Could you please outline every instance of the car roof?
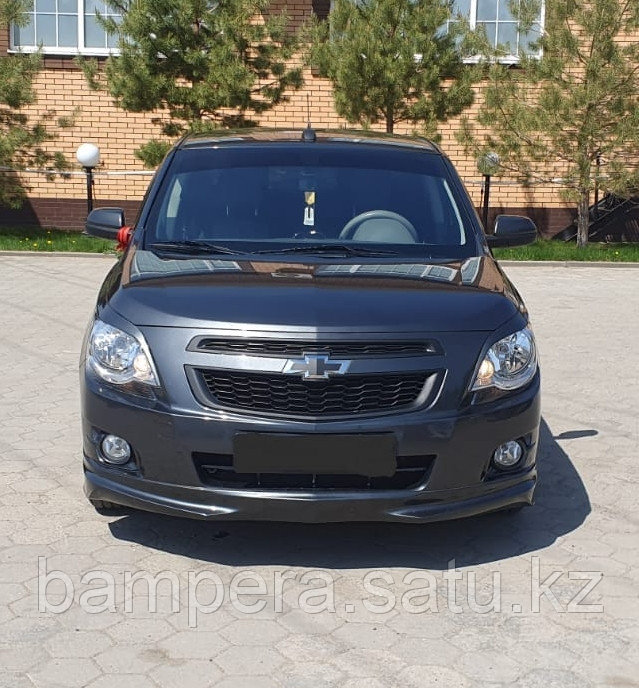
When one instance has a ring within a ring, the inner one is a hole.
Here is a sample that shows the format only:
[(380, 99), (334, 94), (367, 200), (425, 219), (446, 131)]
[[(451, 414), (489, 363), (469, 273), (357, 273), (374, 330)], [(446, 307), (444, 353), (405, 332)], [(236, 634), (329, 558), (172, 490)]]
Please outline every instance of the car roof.
[[(182, 149), (204, 148), (222, 145), (235, 145), (259, 143), (297, 143), (308, 145), (309, 141), (302, 140), (302, 130), (295, 129), (245, 128), (247, 129), (226, 130), (213, 134), (197, 134), (187, 135), (177, 144), (177, 148)], [(341, 129), (328, 130), (310, 130), (315, 135), (311, 142), (316, 144), (329, 143), (380, 145), (416, 149), (426, 152), (437, 154), (441, 154), (440, 149), (432, 142), (425, 138), (417, 136), (406, 136), (376, 132)]]

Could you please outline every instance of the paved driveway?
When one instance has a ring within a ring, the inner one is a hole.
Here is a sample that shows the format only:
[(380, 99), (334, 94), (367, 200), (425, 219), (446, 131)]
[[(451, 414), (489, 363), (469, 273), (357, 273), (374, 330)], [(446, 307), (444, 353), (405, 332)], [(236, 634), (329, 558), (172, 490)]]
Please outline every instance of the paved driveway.
[(537, 505), (515, 516), (497, 515), (432, 526), (366, 525), (206, 524), (132, 512), (106, 517), (96, 514), (82, 497), (78, 414), (77, 365), (79, 343), (109, 258), (0, 257), (0, 686), (128, 687), (167, 686), (313, 687), (516, 686), (639, 686), (639, 505), (637, 467), (639, 428), (639, 268), (508, 267), (530, 308), (540, 343), (543, 368), (544, 417)]

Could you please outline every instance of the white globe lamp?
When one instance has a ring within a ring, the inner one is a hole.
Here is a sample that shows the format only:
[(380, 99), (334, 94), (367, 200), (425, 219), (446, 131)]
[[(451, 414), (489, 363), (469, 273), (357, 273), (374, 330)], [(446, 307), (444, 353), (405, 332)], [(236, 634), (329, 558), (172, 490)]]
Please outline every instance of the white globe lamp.
[(85, 171), (86, 175), (87, 189), (87, 209), (89, 214), (93, 209), (93, 169), (100, 163), (100, 151), (97, 145), (90, 143), (83, 143), (78, 148), (76, 152), (76, 158)]
[(79, 163), (85, 168), (94, 168), (100, 163), (100, 151), (97, 145), (90, 143), (83, 143), (77, 148), (76, 156)]

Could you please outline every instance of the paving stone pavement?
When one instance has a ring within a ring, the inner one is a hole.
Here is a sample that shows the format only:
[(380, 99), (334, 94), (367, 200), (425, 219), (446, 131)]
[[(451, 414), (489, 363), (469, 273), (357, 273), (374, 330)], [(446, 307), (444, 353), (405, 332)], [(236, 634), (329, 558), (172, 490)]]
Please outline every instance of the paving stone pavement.
[[(430, 526), (385, 525), (207, 524), (127, 511), (108, 517), (97, 515), (82, 496), (77, 370), (80, 341), (110, 258), (0, 257), (0, 687), (183, 688), (214, 686), (221, 688), (383, 688), (497, 686), (543, 687), (639, 686), (639, 500), (636, 445), (639, 438), (639, 368), (635, 351), (639, 336), (639, 270), (627, 268), (519, 266), (506, 268), (528, 302), (541, 349), (544, 417), (537, 505), (516, 515), (495, 515)], [(160, 578), (154, 592), (144, 580), (125, 586), (126, 574)], [(54, 574), (44, 590), (44, 573), (64, 572), (66, 583)], [(586, 585), (595, 585), (581, 601), (577, 593)], [(198, 607), (187, 602), (194, 591)], [(456, 596), (449, 596), (456, 575)]]

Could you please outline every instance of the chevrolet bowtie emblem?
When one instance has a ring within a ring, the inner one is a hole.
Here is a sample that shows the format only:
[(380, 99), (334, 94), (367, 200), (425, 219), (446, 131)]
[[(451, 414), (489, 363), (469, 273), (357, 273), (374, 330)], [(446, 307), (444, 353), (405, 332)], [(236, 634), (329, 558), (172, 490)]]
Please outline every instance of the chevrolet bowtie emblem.
[(342, 375), (347, 372), (351, 362), (346, 360), (331, 360), (329, 356), (324, 354), (314, 354), (304, 354), (303, 358), (297, 359), (288, 359), (284, 367), (283, 373), (301, 375), (304, 379), (313, 380), (325, 380), (334, 375)]

